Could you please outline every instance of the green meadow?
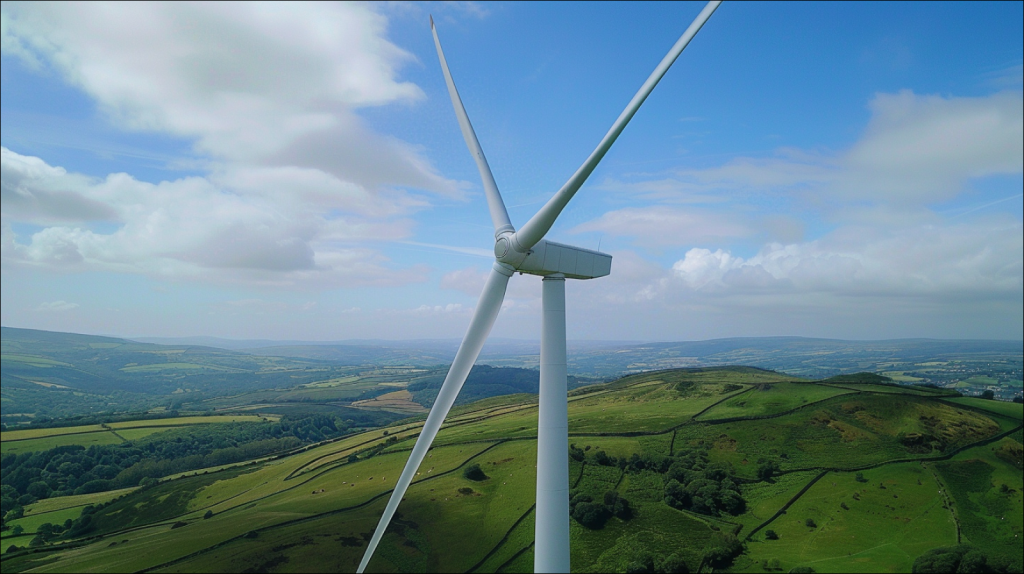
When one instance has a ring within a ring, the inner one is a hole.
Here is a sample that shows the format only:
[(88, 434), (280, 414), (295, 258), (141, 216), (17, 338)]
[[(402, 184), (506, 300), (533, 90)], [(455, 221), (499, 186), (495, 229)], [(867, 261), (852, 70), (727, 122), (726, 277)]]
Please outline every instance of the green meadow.
[(93, 425), (4, 431), (0, 440), (0, 451), (3, 455), (47, 450), (61, 446), (79, 445), (87, 448), (94, 445), (118, 444), (129, 440), (133, 440), (171, 429), (193, 425), (238, 422), (261, 422), (267, 420), (275, 420), (279, 417), (264, 417), (253, 415), (221, 415), (217, 416), (195, 416), (116, 422), (103, 425)]
[[(914, 559), (932, 548), (957, 544), (957, 533), (993, 556), (1021, 556), (1022, 476), (1019, 419), (1004, 403), (986, 405), (883, 385), (826, 385), (746, 367), (651, 372), (572, 391), (570, 398), (571, 487), (576, 501), (627, 500), (629, 512), (609, 513), (597, 524), (571, 520), (572, 570), (622, 572), (648, 561), (656, 566), (673, 555), (691, 571), (782, 572), (809, 566), (817, 572), (909, 572)], [(134, 571), (165, 572), (244, 572), (355, 571), (422, 423), (409, 420), (240, 465), (204, 469), (106, 497), (49, 499), (27, 508), (23, 529), (54, 519), (79, 518), (86, 503), (93, 505), (81, 536), (2, 554), (3, 572)], [(537, 399), (526, 394), (487, 399), (455, 408), (416, 475), (367, 572), (532, 572), (536, 454)], [(719, 473), (744, 499), (737, 511), (704, 511), (667, 504), (669, 466), (682, 460)], [(741, 552), (723, 562), (713, 556), (721, 541), (735, 536)], [(486, 478), (471, 481), (462, 470), (478, 464)], [(116, 428), (118, 434), (156, 430), (153, 426)], [(5, 544), (27, 545), (25, 535)]]

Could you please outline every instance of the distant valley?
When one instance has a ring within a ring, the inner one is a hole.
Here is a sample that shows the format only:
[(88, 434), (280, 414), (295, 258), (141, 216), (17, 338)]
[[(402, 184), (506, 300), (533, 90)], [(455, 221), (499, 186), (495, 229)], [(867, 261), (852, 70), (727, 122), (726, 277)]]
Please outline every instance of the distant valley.
[[(1024, 407), (1020, 399), (1021, 343), (994, 341), (834, 341), (792, 337), (655, 344), (583, 343), (571, 350), (569, 424), (573, 568), (577, 571), (644, 572), (841, 572), (940, 571), (950, 564), (981, 564), (990, 572), (1020, 572), (1024, 513)], [(182, 341), (165, 344), (95, 336), (3, 328), (0, 557), (4, 572), (84, 571), (223, 572), (353, 571), (455, 352), (451, 342), (350, 342), (204, 346)], [(368, 571), (531, 572), (538, 370), (531, 342), (497, 341), (476, 366)]]

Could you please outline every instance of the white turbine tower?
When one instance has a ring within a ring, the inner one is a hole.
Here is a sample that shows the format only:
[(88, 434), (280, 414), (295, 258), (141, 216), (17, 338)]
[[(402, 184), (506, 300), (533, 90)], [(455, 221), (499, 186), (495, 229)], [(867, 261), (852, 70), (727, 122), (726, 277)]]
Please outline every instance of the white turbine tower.
[(563, 209), (586, 180), (665, 73), (719, 5), (721, 1), (710, 1), (651, 74), (586, 161), (551, 199), (517, 232), (513, 226), (448, 68), (432, 18), (431, 29), (450, 97), (463, 135), (480, 173), (495, 231), (495, 261), (466, 334), (359, 566), (357, 572), (363, 572), (459, 393), (491, 329), (503, 302), (509, 278), (516, 272), (543, 276), (536, 508), (535, 551), (535, 572), (570, 572), (566, 332), (565, 317), (565, 279), (590, 279), (609, 275), (612, 256), (603, 253), (543, 240)]

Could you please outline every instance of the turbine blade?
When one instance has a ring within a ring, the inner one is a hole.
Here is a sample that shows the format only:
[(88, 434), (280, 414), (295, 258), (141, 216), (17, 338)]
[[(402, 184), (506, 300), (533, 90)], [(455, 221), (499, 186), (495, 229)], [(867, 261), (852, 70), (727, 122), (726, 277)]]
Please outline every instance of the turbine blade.
[(714, 0), (709, 2), (652, 73), (621, 114), (590, 156), (554, 196), (514, 235), (513, 242), (517, 249), (524, 252), (532, 247), (546, 235), (563, 209), (590, 175), (651, 92), (677, 58), (719, 5), (721, 0)]
[(447, 415), (461, 390), (471, 368), (475, 362), (500, 310), (505, 294), (508, 281), (513, 272), (511, 268), (496, 262), (481, 295), (468, 330), (445, 379), (407, 462), (357, 570), (361, 574), (372, 557), (377, 546)]
[(436, 48), (451, 100), (466, 144), (478, 167), (488, 203), (490, 213), (497, 237), (499, 232), (508, 231), (514, 231), (507, 212), (484, 154), (460, 97), (447, 64), (434, 23), (431, 16), (431, 28)]

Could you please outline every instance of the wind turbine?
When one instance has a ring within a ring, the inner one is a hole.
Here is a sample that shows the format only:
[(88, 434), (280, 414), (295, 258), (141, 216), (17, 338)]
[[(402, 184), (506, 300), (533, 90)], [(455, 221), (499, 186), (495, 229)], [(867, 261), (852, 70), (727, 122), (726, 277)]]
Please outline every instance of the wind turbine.
[(593, 171), (656, 85), (721, 2), (710, 1), (678, 40), (635, 95), (593, 152), (556, 194), (518, 231), (514, 228), (450, 73), (432, 18), (430, 22), (436, 48), (449, 93), (463, 136), (479, 170), (495, 230), (494, 263), (465, 336), (358, 568), (359, 574), (364, 571), (475, 362), (501, 308), (509, 278), (516, 272), (542, 276), (542, 326), (540, 372), (535, 542), (535, 572), (570, 572), (567, 385), (565, 302), (565, 279), (592, 279), (610, 274), (612, 256), (607, 254), (545, 240), (545, 236), (561, 212)]

